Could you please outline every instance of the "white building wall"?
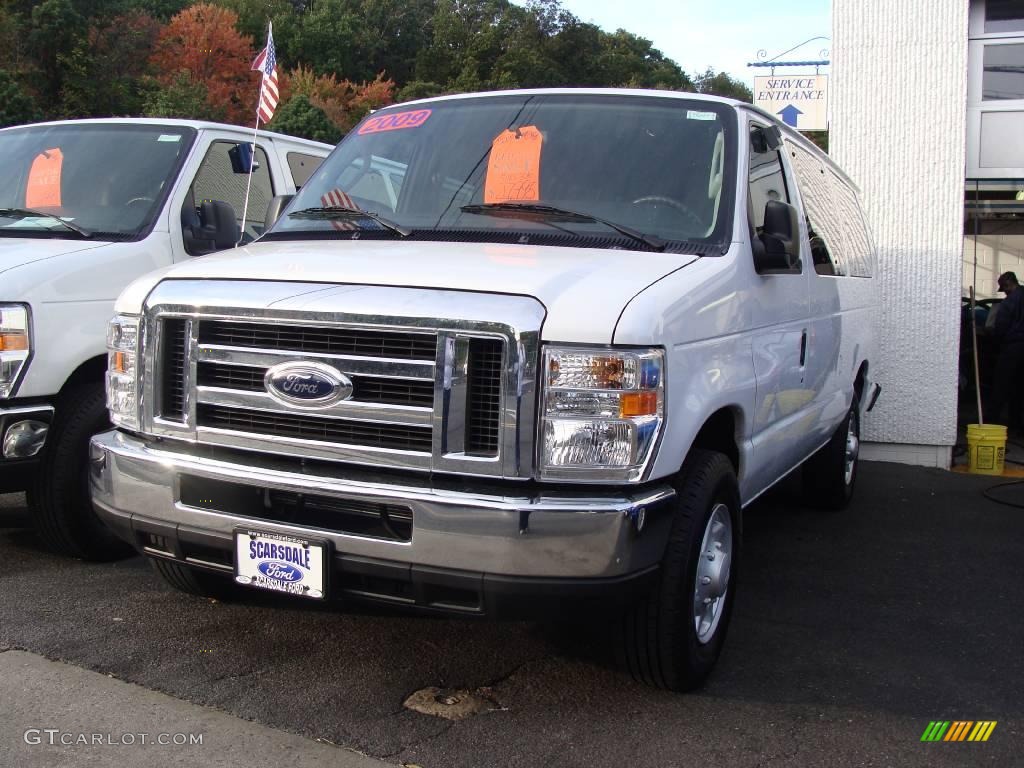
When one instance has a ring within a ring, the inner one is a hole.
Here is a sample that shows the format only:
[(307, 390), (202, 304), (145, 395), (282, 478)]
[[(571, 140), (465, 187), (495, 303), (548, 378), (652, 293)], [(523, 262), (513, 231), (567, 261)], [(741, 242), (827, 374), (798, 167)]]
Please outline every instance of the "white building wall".
[(864, 456), (946, 466), (956, 437), (958, 347), (963, 236), (968, 20), (968, 0), (833, 0), (832, 117), (830, 127), (830, 153), (860, 187), (878, 248), (880, 301), (879, 335), (881, 356), (873, 372), (884, 391), (865, 423), (865, 440), (897, 445), (867, 447)]

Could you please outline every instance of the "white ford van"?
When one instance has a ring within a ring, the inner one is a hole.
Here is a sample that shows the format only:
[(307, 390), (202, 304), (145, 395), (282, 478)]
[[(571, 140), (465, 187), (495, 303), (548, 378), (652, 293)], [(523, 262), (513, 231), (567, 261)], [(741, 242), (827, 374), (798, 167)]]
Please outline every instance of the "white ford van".
[(275, 194), (294, 193), (332, 148), (326, 145), (264, 132), (257, 139), (249, 209), (242, 221), (254, 132), (234, 126), (176, 120), (110, 119), (36, 124), (0, 130), (0, 358), (0, 492), (28, 490), (33, 520), (47, 546), (79, 557), (107, 558), (127, 548), (96, 520), (89, 503), (85, 469), (89, 436), (108, 427), (104, 396), (104, 378), (107, 362), (105, 331), (117, 294), (137, 277), (158, 268), (250, 240), (261, 233), (268, 204)]
[(91, 484), (96, 512), (178, 589), (201, 594), (226, 588), (275, 590), (303, 601), (351, 598), (464, 615), (531, 615), (583, 606), (615, 611), (624, 655), (637, 677), (672, 690), (694, 687), (708, 674), (723, 644), (734, 599), (743, 508), (801, 464), (811, 502), (843, 507), (855, 485), (861, 415), (874, 401), (874, 252), (853, 184), (826, 156), (798, 134), (749, 105), (677, 92), (554, 90), (474, 94), (389, 107), (368, 118), (326, 159), (260, 242), (142, 278), (121, 294), (111, 326), (108, 395), (115, 429), (92, 439)]

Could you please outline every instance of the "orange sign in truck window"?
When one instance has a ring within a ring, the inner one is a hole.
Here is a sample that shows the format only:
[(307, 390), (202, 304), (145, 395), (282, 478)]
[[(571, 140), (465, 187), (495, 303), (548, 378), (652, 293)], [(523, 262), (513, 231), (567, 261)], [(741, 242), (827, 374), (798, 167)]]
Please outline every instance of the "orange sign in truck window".
[(489, 156), (484, 192), (484, 203), (496, 203), (512, 201), (540, 201), (540, 170), (543, 136), (536, 126), (524, 126), (516, 130), (505, 130), (493, 140)]
[(25, 197), (25, 207), (31, 208), (61, 206), (61, 175), (63, 156), (60, 148), (53, 148), (41, 152), (33, 161), (29, 173)]

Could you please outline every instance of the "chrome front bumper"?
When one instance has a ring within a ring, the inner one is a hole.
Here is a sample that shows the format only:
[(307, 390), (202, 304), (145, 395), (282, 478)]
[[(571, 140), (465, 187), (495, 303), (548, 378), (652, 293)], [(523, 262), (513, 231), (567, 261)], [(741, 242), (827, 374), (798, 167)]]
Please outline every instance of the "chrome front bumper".
[[(145, 536), (157, 531), (170, 537), (189, 536), (204, 541), (207, 547), (230, 552), (232, 531), (247, 526), (296, 536), (329, 540), (336, 557), (501, 577), (580, 580), (615, 580), (656, 568), (663, 555), (671, 519), (668, 508), (676, 493), (668, 484), (602, 493), (590, 486), (577, 492), (543, 491), (530, 496), (506, 482), (498, 492), (440, 488), (421, 478), (369, 478), (363, 473), (346, 478), (347, 469), (330, 467), (331, 476), (297, 471), (297, 464), (284, 468), (271, 457), (216, 454), (200, 455), (170, 441), (152, 442), (115, 430), (95, 436), (91, 444), (91, 492), (96, 513), (114, 530), (150, 555), (182, 557), (178, 554), (149, 549)], [(246, 486), (378, 504), (399, 504), (411, 508), (413, 517), (411, 541), (394, 541), (259, 519), (183, 504), (181, 490), (182, 476)], [(227, 571), (231, 565), (222, 561), (218, 567)], [(197, 560), (194, 565), (216, 565)]]

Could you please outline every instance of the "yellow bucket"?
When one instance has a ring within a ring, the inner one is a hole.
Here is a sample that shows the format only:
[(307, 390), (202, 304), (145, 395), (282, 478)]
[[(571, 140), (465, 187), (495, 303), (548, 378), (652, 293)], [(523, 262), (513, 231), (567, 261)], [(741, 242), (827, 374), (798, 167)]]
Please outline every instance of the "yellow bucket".
[(975, 474), (996, 475), (1002, 475), (1004, 468), (1005, 450), (1007, 435), (1007, 427), (1000, 425), (990, 425), (968, 424), (967, 429), (967, 436), (969, 459), (968, 471)]

